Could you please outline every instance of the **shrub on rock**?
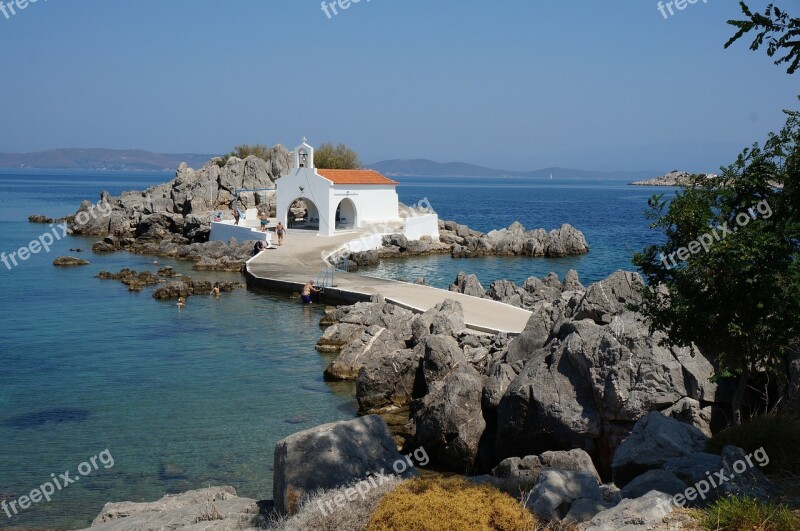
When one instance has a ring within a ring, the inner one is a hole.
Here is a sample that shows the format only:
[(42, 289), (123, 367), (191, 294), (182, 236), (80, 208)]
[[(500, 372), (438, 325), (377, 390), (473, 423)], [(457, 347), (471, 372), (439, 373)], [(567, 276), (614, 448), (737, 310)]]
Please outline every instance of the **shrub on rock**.
[(470, 485), (462, 479), (448, 479), (439, 478), (414, 480), (402, 484), (383, 498), (371, 518), (367, 531), (419, 531), (449, 529), (528, 531), (535, 528), (536, 522), (533, 516), (513, 498), (488, 485)]

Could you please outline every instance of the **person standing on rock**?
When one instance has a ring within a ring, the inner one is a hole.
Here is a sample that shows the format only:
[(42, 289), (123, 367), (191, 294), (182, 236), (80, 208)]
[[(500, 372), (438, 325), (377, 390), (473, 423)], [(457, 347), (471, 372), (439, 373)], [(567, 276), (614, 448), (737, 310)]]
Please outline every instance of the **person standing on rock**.
[(280, 221), (276, 227), (276, 232), (278, 239), (278, 245), (282, 247), (285, 232), (285, 228)]

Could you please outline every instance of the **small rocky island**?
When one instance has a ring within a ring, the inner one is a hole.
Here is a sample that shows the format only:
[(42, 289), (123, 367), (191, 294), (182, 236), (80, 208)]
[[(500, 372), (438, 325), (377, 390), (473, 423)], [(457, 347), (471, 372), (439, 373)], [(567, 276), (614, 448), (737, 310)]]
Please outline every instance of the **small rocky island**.
[(636, 181), (628, 184), (635, 186), (662, 186), (675, 187), (688, 186), (700, 179), (710, 179), (719, 177), (715, 174), (692, 174), (681, 171), (675, 170), (664, 175), (648, 180)]

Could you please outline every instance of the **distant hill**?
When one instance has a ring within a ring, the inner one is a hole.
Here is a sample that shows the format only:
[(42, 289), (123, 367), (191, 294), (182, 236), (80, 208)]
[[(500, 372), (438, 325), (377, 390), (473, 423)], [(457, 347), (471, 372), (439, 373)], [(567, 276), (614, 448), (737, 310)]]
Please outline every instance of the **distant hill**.
[(100, 170), (174, 171), (183, 161), (193, 168), (201, 167), (214, 155), (200, 154), (167, 154), (155, 153), (142, 150), (80, 149), (54, 149), (30, 153), (0, 153), (0, 168), (65, 169)]
[(395, 177), (520, 177), (549, 179), (551, 175), (555, 179), (616, 179), (625, 180), (651, 178), (664, 172), (656, 171), (624, 171), (606, 172), (586, 170), (579, 170), (556, 167), (547, 168), (525, 172), (521, 171), (499, 170), (461, 162), (440, 163), (426, 159), (413, 159), (407, 160), (395, 159), (378, 162), (367, 166), (388, 176)]

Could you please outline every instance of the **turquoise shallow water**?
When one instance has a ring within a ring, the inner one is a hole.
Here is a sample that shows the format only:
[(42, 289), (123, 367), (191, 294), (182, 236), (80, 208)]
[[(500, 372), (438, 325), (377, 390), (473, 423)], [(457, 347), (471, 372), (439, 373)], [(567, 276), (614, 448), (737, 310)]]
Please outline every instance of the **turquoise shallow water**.
[[(50, 503), (41, 503), (10, 519), (0, 511), (0, 527), (19, 526), (70, 528), (87, 526), (106, 501), (155, 499), (165, 494), (212, 485), (234, 485), (245, 497), (270, 498), (274, 442), (291, 433), (326, 422), (354, 417), (356, 408), (351, 384), (325, 384), (321, 374), (329, 359), (315, 351), (321, 307), (301, 308), (295, 300), (240, 289), (219, 299), (194, 296), (180, 312), (173, 303), (154, 301), (149, 290), (132, 294), (120, 283), (95, 279), (99, 270), (154, 269), (151, 256), (81, 254), (93, 263), (87, 267), (64, 269), (52, 267), (52, 260), (73, 247), (89, 249), (94, 239), (72, 238), (57, 243), (49, 254), (37, 254), (10, 271), (0, 262), (0, 494), (23, 495), (67, 469), (74, 476), (80, 463), (108, 448), (115, 461), (112, 469), (102, 467), (56, 494)], [(653, 238), (640, 214), (652, 190), (633, 188), (612, 182), (557, 183), (496, 179), (449, 180), (403, 179), (398, 193), (406, 204), (427, 197), (444, 219), (455, 219), (481, 230), (506, 226), (517, 218), (529, 227), (554, 228), (567, 221), (584, 231), (593, 250), (588, 256), (558, 260), (512, 259), (453, 260), (446, 256), (384, 263), (370, 273), (401, 279), (424, 276), (434, 285), (447, 286), (460, 269), (477, 273), (486, 286), (497, 277), (522, 281), (530, 275), (577, 268), (584, 282), (598, 280), (618, 268), (629, 268), (630, 254)], [(64, 215), (73, 212), (82, 198), (96, 201), (101, 189), (116, 193), (170, 180), (171, 174), (85, 174), (39, 175), (30, 172), (22, 175), (0, 174), (0, 190), (6, 205), (0, 213), (0, 251), (9, 253), (41, 235), (48, 227), (26, 223), (28, 214)], [(159, 259), (159, 265), (173, 265), (179, 272), (213, 280), (241, 279), (238, 274), (192, 272), (190, 264)]]
[[(299, 430), (335, 420), (352, 418), (356, 411), (352, 386), (326, 384), (321, 377), (328, 360), (315, 351), (321, 307), (301, 307), (296, 300), (241, 290), (220, 297), (191, 297), (185, 309), (151, 298), (151, 290), (131, 294), (121, 283), (93, 278), (101, 270), (116, 271), (126, 266), (153, 271), (152, 258), (124, 253), (106, 255), (81, 254), (93, 263), (87, 267), (63, 269), (51, 266), (52, 260), (72, 247), (91, 248), (92, 239), (72, 238), (57, 243), (51, 253), (34, 255), (11, 271), (0, 265), (0, 493), (23, 495), (68, 469), (73, 477), (79, 464), (108, 448), (115, 461), (113, 468), (101, 468), (54, 495), (50, 503), (41, 503), (10, 519), (0, 511), (0, 527), (17, 526), (73, 528), (88, 525), (105, 502), (115, 500), (152, 500), (162, 495), (210, 485), (234, 485), (242, 495), (263, 498), (271, 496), (272, 454), (276, 440)], [(29, 213), (66, 214), (84, 197), (94, 199), (102, 187), (117, 192), (143, 182), (163, 182), (169, 176), (101, 176), (68, 184), (59, 178), (12, 184), (7, 176), (0, 176), (0, 191), (14, 200), (0, 221), (0, 250), (8, 253), (42, 234), (48, 227), (23, 221)], [(192, 272), (188, 263), (159, 260), (159, 266), (167, 265), (198, 278), (239, 280), (238, 274)]]

